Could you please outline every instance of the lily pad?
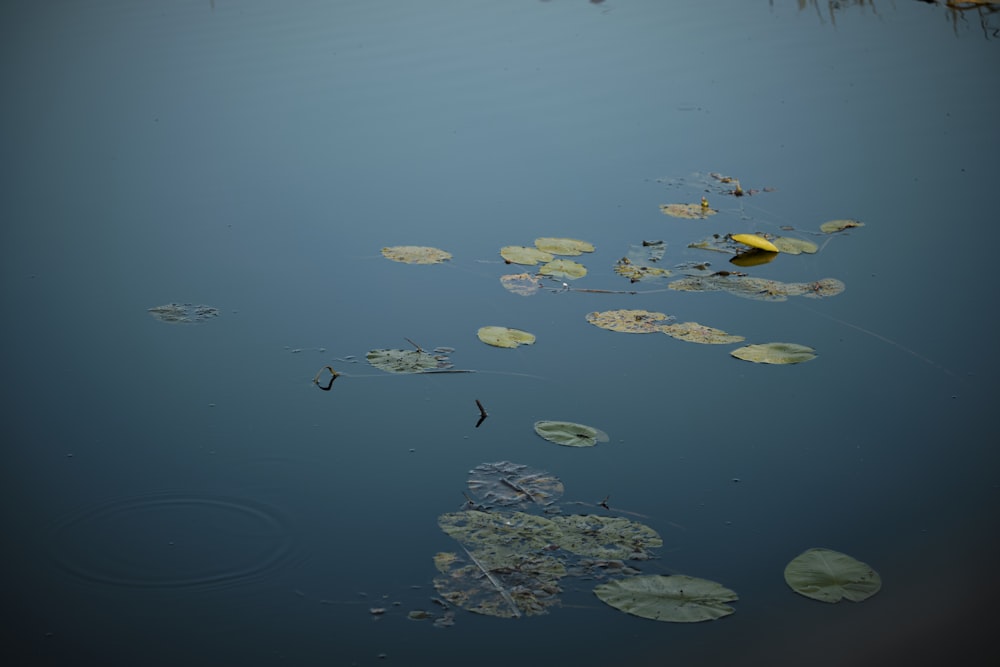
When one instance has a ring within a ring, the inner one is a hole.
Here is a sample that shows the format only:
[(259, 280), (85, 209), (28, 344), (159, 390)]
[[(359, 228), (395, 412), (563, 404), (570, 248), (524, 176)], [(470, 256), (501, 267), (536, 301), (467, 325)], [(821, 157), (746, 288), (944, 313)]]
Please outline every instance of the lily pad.
[(818, 245), (806, 240), (790, 237), (777, 237), (771, 240), (779, 251), (786, 254), (796, 255), (801, 253), (812, 254), (818, 252)]
[(746, 339), (742, 336), (728, 334), (722, 330), (702, 325), (696, 322), (675, 323), (661, 327), (662, 332), (672, 337), (688, 342), (704, 344), (727, 344), (741, 342)]
[(577, 515), (553, 516), (551, 520), (558, 532), (557, 543), (561, 548), (581, 556), (604, 559), (648, 560), (654, 556), (651, 550), (662, 546), (663, 542), (659, 534), (647, 525), (621, 517), (594, 515)]
[(585, 252), (594, 252), (595, 248), (591, 243), (577, 239), (565, 238), (542, 237), (535, 240), (535, 245), (539, 250), (556, 255), (574, 256), (579, 255)]
[(400, 374), (430, 372), (443, 369), (450, 369), (452, 365), (447, 355), (442, 353), (434, 354), (419, 350), (383, 349), (376, 349), (367, 352), (367, 360), (373, 366), (381, 370), (392, 373)]
[(558, 278), (575, 279), (585, 276), (588, 270), (581, 264), (571, 260), (559, 259), (555, 259), (540, 267), (539, 274), (547, 275)]
[(816, 357), (814, 349), (803, 345), (792, 343), (775, 342), (771, 343), (750, 345), (733, 350), (730, 354), (739, 359), (756, 363), (775, 364), (793, 364), (808, 361)]
[(754, 234), (735, 234), (730, 237), (737, 242), (753, 248), (770, 252), (779, 252), (779, 248), (774, 244), (762, 236)]
[(637, 245), (631, 246), (627, 255), (617, 261), (613, 270), (618, 274), (628, 278), (633, 282), (670, 276), (672, 271), (655, 265), (665, 256), (666, 244), (662, 241), (643, 241), (641, 246)]
[(476, 549), (501, 547), (509, 551), (527, 552), (541, 549), (554, 541), (559, 531), (549, 518), (521, 512), (487, 512), (476, 510), (466, 510), (443, 514), (438, 517), (438, 525), (448, 535), (463, 545)]
[(531, 296), (538, 292), (541, 287), (541, 283), (536, 276), (526, 273), (520, 273), (518, 274), (508, 274), (500, 277), (500, 281), (503, 287), (512, 293), (524, 296)]
[(576, 423), (561, 421), (549, 421), (543, 420), (535, 422), (534, 429), (537, 434), (544, 439), (562, 446), (583, 447), (595, 446), (598, 442), (607, 442), (609, 439), (606, 433), (594, 427)]
[(664, 324), (673, 320), (674, 318), (663, 313), (634, 309), (622, 309), (599, 312), (595, 311), (586, 315), (587, 321), (594, 325), (607, 330), (630, 333), (653, 333), (661, 331)]
[(533, 247), (515, 246), (506, 246), (500, 249), (501, 256), (509, 263), (524, 265), (536, 265), (541, 262), (548, 262), (554, 259), (553, 255)]
[(217, 308), (202, 304), (200, 305), (170, 303), (147, 309), (151, 316), (163, 322), (174, 324), (186, 324), (199, 323), (218, 316), (219, 312)]
[(534, 343), (536, 338), (533, 334), (520, 330), (499, 326), (486, 326), (480, 328), (477, 332), (478, 338), (483, 342), (492, 346), (506, 348), (515, 348), (521, 345), (529, 345)]
[(855, 602), (860, 602), (876, 594), (881, 589), (881, 577), (870, 566), (848, 555), (825, 548), (811, 548), (801, 554), (788, 563), (784, 571), (785, 582), (796, 592), (807, 597), (829, 603), (835, 603), (845, 599)]
[(716, 582), (684, 575), (642, 575), (599, 584), (594, 590), (595, 595), (605, 603), (629, 614), (658, 621), (675, 622), (697, 622), (713, 620), (732, 614), (735, 610), (726, 603), (738, 600), (736, 593)]
[(835, 233), (852, 228), (863, 227), (865, 223), (851, 219), (838, 219), (825, 222), (820, 225), (820, 231), (827, 234)]
[(430, 264), (441, 263), (452, 258), (451, 254), (438, 248), (421, 246), (395, 246), (391, 247), (382, 247), (381, 252), (384, 257), (397, 262), (412, 264)]
[(703, 200), (702, 203), (688, 204), (670, 204), (660, 205), (660, 211), (666, 215), (678, 218), (687, 219), (704, 219), (719, 212), (708, 205), (707, 201)]
[(508, 507), (533, 503), (543, 508), (551, 505), (563, 495), (564, 487), (561, 481), (551, 473), (507, 461), (480, 464), (470, 471), (467, 486), (474, 497), (481, 501), (485, 507)]

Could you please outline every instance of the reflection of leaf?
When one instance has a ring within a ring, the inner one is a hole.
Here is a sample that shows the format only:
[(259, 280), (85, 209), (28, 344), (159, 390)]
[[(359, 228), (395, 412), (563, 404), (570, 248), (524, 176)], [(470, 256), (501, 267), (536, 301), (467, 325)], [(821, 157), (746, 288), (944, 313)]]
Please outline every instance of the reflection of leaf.
[(381, 349), (377, 349), (367, 352), (367, 360), (373, 366), (381, 370), (392, 373), (418, 373), (451, 368), (452, 366), (446, 354), (431, 354), (421, 350)]
[(644, 524), (621, 517), (615, 517), (595, 515), (564, 515), (550, 518), (558, 531), (556, 542), (561, 548), (582, 556), (605, 559), (617, 559), (646, 560), (652, 558), (651, 549), (660, 547), (664, 543), (657, 532)]
[(593, 446), (600, 442), (607, 442), (609, 438), (606, 433), (596, 428), (576, 423), (560, 421), (537, 421), (534, 425), (535, 432), (544, 439), (560, 445), (578, 447), (586, 447)]
[(779, 252), (779, 248), (762, 236), (754, 234), (735, 234), (731, 236), (732, 240), (750, 247), (770, 252)]
[(564, 489), (562, 482), (550, 473), (507, 461), (483, 463), (470, 471), (467, 485), (473, 495), (487, 506), (499, 506), (508, 507), (520, 504), (534, 503), (542, 507), (548, 507), (563, 495)]
[(786, 583), (795, 591), (807, 597), (829, 603), (837, 603), (843, 598), (856, 602), (862, 601), (876, 594), (881, 589), (881, 577), (870, 566), (845, 554), (824, 548), (812, 548), (802, 553), (787, 564), (784, 573)]
[(639, 310), (620, 309), (600, 312), (592, 312), (586, 315), (587, 321), (596, 326), (613, 331), (632, 333), (652, 333), (661, 331), (663, 325), (674, 318), (662, 313)]
[(839, 232), (850, 228), (863, 227), (864, 223), (856, 220), (848, 219), (829, 220), (820, 225), (820, 231), (827, 234)]
[(705, 326), (695, 322), (676, 323), (661, 327), (662, 332), (672, 337), (689, 342), (705, 344), (724, 344), (740, 342), (744, 340), (744, 336), (731, 335), (721, 330)]
[(654, 620), (673, 622), (697, 622), (716, 619), (733, 613), (734, 609), (725, 603), (739, 599), (736, 593), (715, 582), (684, 575), (644, 575), (612, 581), (597, 586), (594, 590), (597, 597), (609, 605), (630, 614)]
[(524, 296), (529, 296), (533, 295), (540, 289), (541, 285), (540, 281), (534, 276), (527, 273), (502, 275), (500, 281), (504, 288), (513, 293)]
[(383, 247), (381, 250), (382, 255), (393, 261), (411, 264), (429, 264), (440, 263), (451, 259), (452, 255), (445, 251), (433, 247), (413, 246), (394, 246), (392, 247)]
[(701, 204), (668, 204), (660, 206), (661, 213), (674, 217), (688, 219), (703, 219), (718, 212), (716, 210), (709, 207), (706, 201)]
[(480, 328), (477, 332), (478, 338), (483, 342), (493, 346), (505, 348), (515, 348), (521, 345), (529, 345), (534, 343), (536, 339), (534, 335), (524, 331), (498, 326), (486, 326)]
[(756, 363), (775, 364), (793, 364), (808, 361), (816, 357), (815, 350), (809, 347), (800, 344), (776, 342), (773, 343), (750, 345), (733, 350), (730, 354), (739, 359)]
[(540, 267), (539, 273), (545, 275), (549, 275), (557, 278), (576, 279), (587, 275), (587, 270), (583, 265), (571, 260), (559, 259), (555, 259)]
[(533, 247), (515, 246), (506, 246), (501, 249), (500, 254), (508, 263), (512, 263), (524, 265), (535, 265), (541, 262), (548, 262), (554, 259), (553, 255)]
[(592, 252), (596, 249), (591, 243), (575, 239), (543, 237), (535, 240), (535, 245), (539, 250), (556, 255), (561, 255), (574, 256), (586, 252)]
[(174, 324), (182, 324), (199, 323), (218, 316), (219, 312), (216, 308), (205, 305), (199, 305), (170, 303), (147, 309), (151, 316), (163, 322)]

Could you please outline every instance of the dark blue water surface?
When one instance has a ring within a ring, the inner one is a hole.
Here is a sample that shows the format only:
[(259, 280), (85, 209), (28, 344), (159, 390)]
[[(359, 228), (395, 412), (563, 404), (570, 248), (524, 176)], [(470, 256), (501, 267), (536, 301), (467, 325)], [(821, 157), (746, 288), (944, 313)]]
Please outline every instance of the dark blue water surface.
[[(918, 2), (523, 0), (107, 2), (6, 2), (0, 10), (2, 177), (0, 256), (4, 387), (2, 482), (4, 665), (408, 665), (921, 664), (948, 664), (988, 645), (997, 592), (996, 305), (995, 241), (1000, 49), (997, 14)], [(561, 604), (542, 616), (502, 619), (458, 610), (452, 628), (406, 618), (412, 609), (434, 611), (434, 554), (459, 548), (437, 525), (437, 515), (461, 509), (469, 469), (503, 459), (546, 470), (562, 479), (571, 511), (635, 512), (665, 540), (656, 560), (636, 564), (647, 574), (685, 574), (717, 581), (739, 593), (733, 616), (700, 624), (663, 623), (618, 613), (591, 594), (592, 581), (566, 579)], [(665, 265), (709, 261), (714, 269), (736, 269), (724, 255), (686, 248), (711, 233), (782, 232), (783, 225), (824, 245), (817, 255), (781, 255), (749, 275), (793, 283), (839, 278), (847, 290), (829, 299), (750, 300), (726, 293), (668, 291), (667, 282), (631, 284), (611, 270), (641, 240), (666, 241)], [(738, 345), (695, 345), (663, 336), (608, 332), (585, 322), (587, 312), (643, 308), (743, 335), (748, 343), (795, 342), (816, 348), (818, 358), (795, 366), (754, 365), (729, 356)], [(544, 292), (525, 298), (502, 289), (499, 249), (545, 236), (583, 238), (596, 246), (574, 288), (644, 293)], [(882, 592), (862, 603), (823, 604), (793, 593), (783, 581), (784, 564), (810, 546), (836, 549), (870, 564), (883, 578)], [(407, 338), (426, 349), (448, 345), (461, 374), (391, 377), (363, 363), (370, 348), (411, 348)], [(558, 447), (534, 435), (539, 419), (573, 420), (602, 428), (611, 440), (589, 449)], [(170, 302), (213, 305), (221, 314), (200, 324), (165, 324), (146, 310)], [(410, 244), (445, 248), (454, 259), (432, 267), (389, 262), (379, 249)], [(536, 344), (512, 350), (485, 346), (475, 335), (486, 324), (534, 332)], [(703, 195), (720, 213), (704, 221), (663, 216), (660, 204), (698, 202)], [(825, 220), (860, 219), (866, 226), (830, 236), (812, 235)], [(751, 196), (728, 196), (710, 172), (738, 177)], [(311, 379), (329, 363), (345, 374), (325, 393)], [(476, 398), (491, 414), (478, 429)]]

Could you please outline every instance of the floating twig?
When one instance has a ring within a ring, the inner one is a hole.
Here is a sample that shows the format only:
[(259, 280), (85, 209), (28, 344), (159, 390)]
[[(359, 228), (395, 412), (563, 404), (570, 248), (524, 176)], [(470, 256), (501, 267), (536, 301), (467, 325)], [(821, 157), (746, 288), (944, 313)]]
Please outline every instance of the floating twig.
[(417, 344), (415, 342), (408, 338), (404, 337), (404, 341), (405, 340), (415, 347), (417, 352), (419, 353), (423, 353), (424, 352), (422, 348)]
[[(331, 366), (327, 365), (320, 369), (314, 377), (312, 382), (322, 390), (329, 391), (332, 387), (333, 382), (342, 374), (335, 371)], [(330, 380), (327, 386), (323, 386), (319, 383), (319, 379), (325, 369), (330, 372), (331, 376)]]
[(480, 412), (480, 416), (477, 422), (476, 421), (475, 427), (478, 428), (488, 416), (488, 414), (482, 404), (478, 399), (475, 399), (475, 402)]

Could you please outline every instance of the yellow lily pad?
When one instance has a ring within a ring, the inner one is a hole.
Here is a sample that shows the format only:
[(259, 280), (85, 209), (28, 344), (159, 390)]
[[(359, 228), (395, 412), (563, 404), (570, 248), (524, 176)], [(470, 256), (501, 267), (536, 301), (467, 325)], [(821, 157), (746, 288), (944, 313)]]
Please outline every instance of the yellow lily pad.
[(587, 321), (594, 325), (607, 330), (630, 333), (653, 333), (662, 331), (664, 324), (674, 319), (663, 313), (634, 309), (621, 309), (599, 312), (595, 311), (586, 315)]
[(758, 249), (770, 252), (779, 252), (779, 248), (765, 238), (761, 236), (753, 234), (737, 234), (730, 236), (733, 240), (745, 245)]
[(524, 265), (536, 265), (541, 262), (548, 262), (554, 259), (553, 255), (533, 247), (515, 246), (506, 246), (500, 249), (500, 253), (506, 262)]
[(595, 248), (591, 243), (585, 241), (567, 238), (541, 237), (535, 240), (535, 246), (541, 251), (558, 255), (563, 255), (572, 256), (579, 255), (585, 252), (594, 252)]
[(480, 328), (477, 332), (478, 338), (483, 342), (492, 346), (506, 348), (515, 348), (521, 345), (529, 345), (534, 343), (536, 338), (533, 334), (523, 331), (500, 326), (486, 326)]
[(383, 247), (381, 250), (382, 255), (393, 261), (411, 264), (431, 264), (440, 263), (451, 259), (452, 255), (445, 251), (433, 247), (415, 246), (394, 246), (392, 247)]
[(539, 274), (548, 275), (558, 278), (575, 279), (585, 276), (587, 274), (587, 270), (583, 265), (571, 260), (559, 259), (555, 259), (540, 267)]
[(838, 219), (825, 222), (820, 226), (820, 231), (827, 234), (839, 232), (850, 228), (863, 227), (864, 223), (856, 220), (848, 219)]

